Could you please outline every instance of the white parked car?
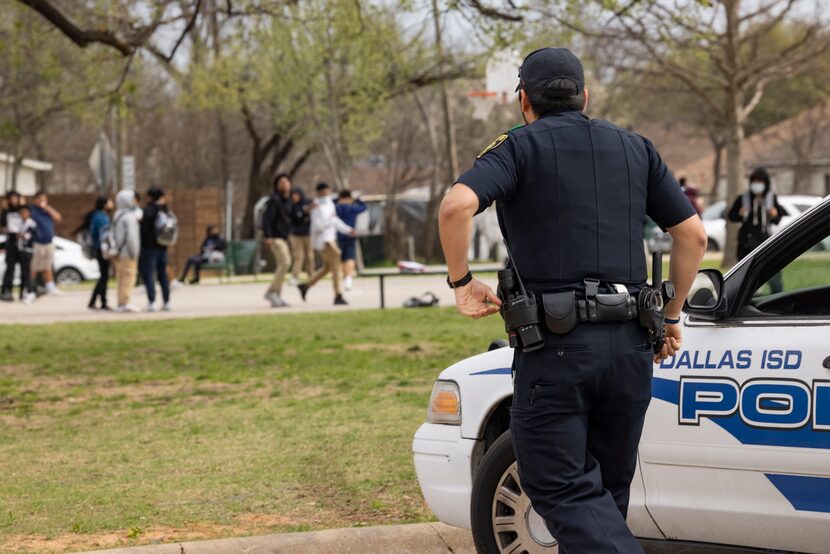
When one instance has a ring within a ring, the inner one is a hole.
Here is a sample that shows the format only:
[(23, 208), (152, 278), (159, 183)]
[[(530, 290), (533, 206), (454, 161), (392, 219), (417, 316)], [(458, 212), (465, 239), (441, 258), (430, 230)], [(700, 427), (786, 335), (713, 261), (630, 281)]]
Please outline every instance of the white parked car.
[[(729, 206), (723, 201), (718, 201), (704, 209), (701, 216), (709, 240), (707, 250), (717, 252), (723, 249), (726, 239), (726, 217)], [(786, 210), (787, 215), (782, 217), (781, 223), (772, 227), (773, 234), (783, 228), (808, 209), (823, 199), (818, 196), (794, 195), (778, 196), (778, 202)], [(646, 241), (647, 247), (650, 252), (671, 250), (671, 236), (656, 226), (652, 226), (646, 233)]]
[[(698, 276), (683, 317), (684, 351), (654, 367), (653, 394), (638, 454), (638, 469), (633, 481), (628, 522), (634, 534), (646, 543), (654, 541), (665, 551), (688, 541), (705, 545), (730, 545), (748, 549), (830, 553), (830, 252), (822, 246), (830, 237), (830, 196), (757, 248), (724, 277), (716, 270), (704, 270)], [(441, 521), (471, 530), (480, 553), (557, 552), (556, 543), (522, 491), (509, 434), (512, 350), (504, 347), (462, 361), (441, 372), (433, 390), (426, 422), (418, 429), (413, 442), (414, 463), (424, 498)], [(768, 280), (779, 274), (784, 289), (772, 294)]]
[[(60, 237), (54, 237), (55, 253), (53, 266), (56, 284), (59, 286), (79, 283), (88, 280), (97, 280), (100, 275), (97, 261), (85, 257), (80, 244)], [(5, 273), (5, 245), (6, 239), (5, 235), (0, 235), (0, 279)], [(15, 274), (15, 283), (19, 283), (19, 266)]]

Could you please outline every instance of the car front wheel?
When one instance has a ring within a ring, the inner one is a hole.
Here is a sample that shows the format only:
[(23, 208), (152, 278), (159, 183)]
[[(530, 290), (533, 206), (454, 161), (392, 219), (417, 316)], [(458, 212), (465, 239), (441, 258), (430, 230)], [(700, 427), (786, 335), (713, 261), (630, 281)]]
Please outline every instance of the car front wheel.
[(471, 509), (472, 532), (477, 551), (481, 554), (558, 554), (557, 543), (548, 530), (543, 519), (534, 510), (528, 497), (521, 488), (510, 434), (508, 430), (496, 440), (485, 455), (476, 473), (473, 485)]

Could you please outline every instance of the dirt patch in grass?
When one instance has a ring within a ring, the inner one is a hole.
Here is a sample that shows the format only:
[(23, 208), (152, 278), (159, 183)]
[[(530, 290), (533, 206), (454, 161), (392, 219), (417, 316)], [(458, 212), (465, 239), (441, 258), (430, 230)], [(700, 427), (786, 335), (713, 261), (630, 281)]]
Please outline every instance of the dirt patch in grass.
[[(307, 531), (348, 526), (355, 524), (352, 520), (327, 510), (322, 510), (311, 517), (256, 513), (241, 514), (235, 518), (235, 522), (227, 525), (199, 522), (180, 527), (162, 526), (154, 526), (146, 528), (135, 528), (99, 533), (65, 533), (53, 537), (16, 535), (8, 536), (0, 545), (0, 551), (10, 554), (36, 552), (55, 553), (156, 544), (161, 544), (246, 536), (252, 536), (285, 532)], [(361, 518), (360, 526), (389, 522), (389, 517), (372, 517)]]
[(428, 343), (418, 343), (414, 344), (398, 343), (385, 344), (379, 343), (359, 343), (355, 344), (349, 344), (344, 347), (348, 350), (364, 351), (381, 351), (396, 354), (405, 354), (428, 355), (434, 354), (435, 350), (434, 346)]

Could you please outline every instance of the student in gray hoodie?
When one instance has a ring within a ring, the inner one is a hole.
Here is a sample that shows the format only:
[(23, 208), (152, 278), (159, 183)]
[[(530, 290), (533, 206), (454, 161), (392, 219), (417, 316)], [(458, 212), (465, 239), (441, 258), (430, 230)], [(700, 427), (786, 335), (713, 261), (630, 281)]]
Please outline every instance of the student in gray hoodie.
[(118, 249), (116, 258), (114, 259), (118, 293), (118, 312), (139, 312), (138, 308), (130, 303), (132, 290), (136, 281), (140, 248), (140, 234), (139, 223), (135, 211), (135, 193), (130, 190), (121, 190), (116, 196), (115, 202), (117, 210), (113, 219), (113, 236)]

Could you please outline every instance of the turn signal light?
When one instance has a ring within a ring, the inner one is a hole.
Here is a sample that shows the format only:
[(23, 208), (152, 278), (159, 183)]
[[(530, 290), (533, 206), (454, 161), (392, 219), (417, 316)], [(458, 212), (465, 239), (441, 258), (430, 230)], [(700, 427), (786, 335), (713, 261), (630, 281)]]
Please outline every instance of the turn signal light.
[(461, 408), (460, 393), (458, 385), (452, 381), (437, 381), (434, 386), (430, 400), (427, 417), (427, 422), (434, 423), (457, 425), (461, 425)]

